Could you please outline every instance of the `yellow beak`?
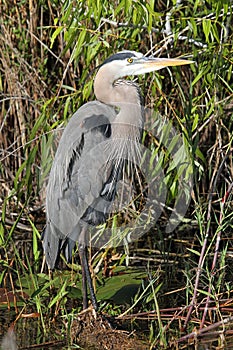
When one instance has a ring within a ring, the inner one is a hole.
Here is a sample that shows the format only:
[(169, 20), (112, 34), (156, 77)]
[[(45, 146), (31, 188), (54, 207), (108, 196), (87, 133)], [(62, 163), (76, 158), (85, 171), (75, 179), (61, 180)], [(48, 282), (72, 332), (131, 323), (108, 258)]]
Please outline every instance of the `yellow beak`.
[(194, 61), (176, 58), (144, 58), (144, 62), (143, 63), (144, 67), (153, 67), (153, 70), (157, 70), (161, 69), (165, 67), (172, 66), (177, 66), (190, 64), (195, 62)]
[(135, 60), (132, 65), (133, 66), (132, 73), (130, 74), (136, 75), (148, 73), (154, 71), (156, 71), (169, 66), (179, 66), (194, 63), (194, 61), (177, 58), (160, 58), (142, 57), (140, 58)]

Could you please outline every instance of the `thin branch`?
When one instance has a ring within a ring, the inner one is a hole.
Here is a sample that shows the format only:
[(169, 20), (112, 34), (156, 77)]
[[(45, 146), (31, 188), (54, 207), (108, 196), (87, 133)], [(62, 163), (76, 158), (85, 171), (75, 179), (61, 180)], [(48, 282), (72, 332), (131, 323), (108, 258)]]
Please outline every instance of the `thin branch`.
[[(152, 26), (151, 31), (152, 33), (156, 33), (165, 34), (166, 36), (167, 37), (162, 40), (166, 43), (163, 44), (163, 48), (169, 46), (167, 45), (171, 43), (175, 41), (174, 40), (175, 34), (174, 34), (170, 31), (171, 27), (169, 24), (168, 19), (170, 19), (169, 15), (167, 18), (166, 24), (166, 28), (165, 29), (161, 29), (153, 27)], [(120, 28), (124, 27), (129, 28), (139, 28), (139, 26), (126, 22), (124, 23), (111, 20), (105, 18), (101, 18), (101, 22), (109, 24), (115, 28)], [(183, 41), (187, 40), (188, 42), (193, 44), (198, 47), (205, 48), (207, 48), (207, 44), (197, 41), (195, 39), (182, 35), (181, 34), (189, 30), (190, 29), (188, 26), (182, 30), (177, 39)], [(142, 26), (140, 26), (141, 29), (146, 30), (149, 28), (143, 24)], [(162, 51), (162, 48), (156, 52), (156, 54), (161, 51)], [(102, 24), (100, 24), (99, 28), (100, 28)]]
[(32, 32), (26, 28), (26, 31), (42, 45), (51, 55), (55, 57), (57, 61), (59, 61), (64, 67), (65, 65), (65, 64), (61, 59), (61, 58), (56, 55), (49, 47), (45, 44)]
[(197, 338), (204, 335), (204, 334), (208, 333), (212, 330), (217, 328), (221, 326), (223, 326), (229, 323), (233, 322), (233, 316), (230, 316), (220, 321), (210, 325), (197, 331), (193, 332), (190, 333), (184, 336), (179, 339), (178, 339), (177, 343), (179, 343), (189, 340), (187, 339)]
[[(201, 323), (200, 328), (203, 328), (207, 312), (208, 312), (208, 310), (210, 299), (211, 287), (213, 279), (214, 279), (215, 271), (216, 264), (219, 250), (219, 248), (221, 237), (222, 230), (220, 229), (219, 232), (217, 234), (214, 256), (212, 264), (210, 278), (208, 290), (208, 295), (206, 301), (205, 309), (204, 310), (202, 319)], [(223, 216), (225, 205), (226, 203), (230, 193), (232, 190), (233, 186), (233, 182), (232, 182), (229, 187), (221, 201), (221, 205), (220, 203), (221, 208), (219, 222), (219, 227), (222, 227), (224, 215)]]

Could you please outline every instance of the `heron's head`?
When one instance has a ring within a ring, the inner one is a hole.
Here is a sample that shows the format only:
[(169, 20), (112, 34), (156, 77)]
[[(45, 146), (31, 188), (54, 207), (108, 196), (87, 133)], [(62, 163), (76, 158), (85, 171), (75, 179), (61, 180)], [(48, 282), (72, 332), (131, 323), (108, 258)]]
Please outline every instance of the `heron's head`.
[(99, 68), (103, 67), (108, 68), (108, 72), (110, 72), (114, 80), (124, 77), (128, 75), (138, 75), (147, 73), (161, 69), (165, 67), (172, 66), (177, 66), (189, 64), (193, 62), (193, 61), (176, 58), (162, 58), (146, 57), (141, 53), (133, 51), (121, 51), (111, 56), (104, 61), (99, 67)]

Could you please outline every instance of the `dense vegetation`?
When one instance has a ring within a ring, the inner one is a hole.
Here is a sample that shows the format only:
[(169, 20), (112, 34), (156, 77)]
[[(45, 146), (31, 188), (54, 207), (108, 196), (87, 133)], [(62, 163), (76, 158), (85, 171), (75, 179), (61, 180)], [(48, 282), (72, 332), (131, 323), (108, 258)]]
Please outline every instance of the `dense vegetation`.
[[(60, 264), (61, 270), (50, 277), (43, 260), (40, 235), (46, 222), (44, 208), (46, 182), (56, 148), (59, 130), (63, 128), (72, 114), (84, 103), (95, 98), (93, 92), (93, 69), (112, 53), (128, 49), (163, 57), (184, 57), (194, 61), (193, 65), (163, 70), (138, 79), (148, 109), (153, 110), (151, 124), (157, 128), (155, 143), (150, 130), (144, 140), (153, 157), (158, 157), (164, 172), (166, 188), (166, 206), (158, 219), (137, 242), (123, 244), (114, 248), (106, 247), (93, 252), (91, 263), (97, 275), (97, 297), (102, 301), (101, 310), (122, 320), (132, 319), (131, 327), (143, 333), (152, 348), (179, 348), (177, 341), (184, 347), (189, 337), (194, 343), (192, 331), (196, 326), (197, 338), (207, 340), (207, 334), (211, 332), (213, 346), (229, 343), (232, 328), (233, 268), (233, 211), (232, 198), (233, 176), (232, 148), (233, 136), (233, 81), (232, 74), (233, 60), (232, 1), (222, 0), (157, 1), (152, 0), (84, 1), (30, 0), (14, 1), (0, 0), (0, 158), (1, 185), (0, 264), (0, 310), (5, 305), (13, 307), (16, 314), (10, 320), (23, 313), (37, 312), (39, 316), (37, 335), (40, 343), (47, 338), (61, 339), (65, 332), (65, 326), (61, 331), (46, 337), (46, 329), (53, 317), (65, 319), (67, 335), (72, 324), (74, 309), (81, 310), (80, 287), (80, 279), (78, 258), (73, 265)], [(171, 233), (166, 229), (172, 209), (176, 209), (182, 183), (191, 184), (187, 189), (185, 218)], [(189, 158), (189, 164), (179, 171), (170, 160), (176, 156), (172, 149), (180, 139)], [(123, 296), (114, 299), (112, 292), (122, 288), (121, 274), (126, 274), (127, 300)], [(135, 294), (129, 295), (131, 285), (137, 286)], [(158, 114), (165, 123), (164, 129), (156, 118)], [(181, 328), (186, 327), (187, 333), (182, 339)], [(12, 292), (4, 303), (5, 291)]]

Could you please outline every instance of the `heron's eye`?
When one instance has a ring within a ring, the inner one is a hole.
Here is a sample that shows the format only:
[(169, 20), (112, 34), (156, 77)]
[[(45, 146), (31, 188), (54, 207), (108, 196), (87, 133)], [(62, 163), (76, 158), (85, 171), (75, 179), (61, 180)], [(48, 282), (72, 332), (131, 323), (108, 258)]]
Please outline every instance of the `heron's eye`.
[(128, 63), (132, 63), (133, 61), (133, 59), (131, 58), (129, 58), (127, 59)]

